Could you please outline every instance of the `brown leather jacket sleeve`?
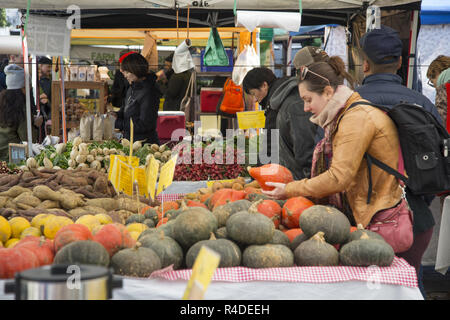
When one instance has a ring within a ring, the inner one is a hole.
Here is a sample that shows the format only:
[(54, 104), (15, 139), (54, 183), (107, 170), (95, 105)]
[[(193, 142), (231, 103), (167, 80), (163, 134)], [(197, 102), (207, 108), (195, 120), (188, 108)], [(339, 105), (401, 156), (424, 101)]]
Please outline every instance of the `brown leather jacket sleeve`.
[(364, 112), (360, 112), (355, 108), (351, 108), (342, 117), (338, 129), (333, 138), (333, 154), (331, 166), (328, 170), (313, 178), (296, 181), (288, 184), (285, 189), (289, 197), (298, 196), (308, 196), (316, 198), (321, 198), (339, 192), (346, 190), (354, 181), (364, 155), (370, 144), (376, 132), (375, 126), (368, 113)]

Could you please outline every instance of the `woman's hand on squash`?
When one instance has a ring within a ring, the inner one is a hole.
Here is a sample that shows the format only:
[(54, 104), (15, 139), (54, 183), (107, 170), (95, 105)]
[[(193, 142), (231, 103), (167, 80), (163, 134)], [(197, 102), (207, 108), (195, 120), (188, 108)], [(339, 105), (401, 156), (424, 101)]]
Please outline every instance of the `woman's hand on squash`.
[(285, 190), (286, 184), (282, 183), (274, 182), (266, 182), (265, 184), (268, 186), (274, 187), (274, 189), (270, 191), (262, 190), (262, 193), (275, 199), (286, 199), (287, 197), (286, 191)]

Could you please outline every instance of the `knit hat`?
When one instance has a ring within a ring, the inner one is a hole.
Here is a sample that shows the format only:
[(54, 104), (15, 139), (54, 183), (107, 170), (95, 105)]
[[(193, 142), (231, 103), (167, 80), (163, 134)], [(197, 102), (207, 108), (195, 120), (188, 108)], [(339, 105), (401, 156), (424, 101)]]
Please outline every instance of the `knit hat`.
[(327, 53), (323, 50), (321, 48), (310, 46), (306, 46), (298, 51), (295, 56), (293, 62), (293, 64), (296, 69), (300, 69), (303, 66), (308, 66), (316, 62), (328, 61), (329, 57)]
[(14, 64), (9, 64), (11, 65), (6, 66), (4, 70), (4, 72), (6, 75), (6, 81), (7, 89), (10, 90), (19, 89), (24, 88), (25, 84), (25, 80), (24, 69), (19, 66)]

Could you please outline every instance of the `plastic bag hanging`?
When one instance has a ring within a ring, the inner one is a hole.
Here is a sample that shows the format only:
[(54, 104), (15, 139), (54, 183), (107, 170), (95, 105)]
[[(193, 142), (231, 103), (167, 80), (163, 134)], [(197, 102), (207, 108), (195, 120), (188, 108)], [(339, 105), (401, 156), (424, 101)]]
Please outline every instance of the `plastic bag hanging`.
[(184, 41), (175, 49), (174, 54), (172, 65), (172, 67), (175, 73), (181, 73), (187, 70), (189, 70), (195, 67), (195, 65), (193, 61), (192, 56), (189, 50), (189, 49), (191, 45), (191, 40), (187, 39)]
[(224, 47), (218, 31), (216, 27), (211, 27), (210, 33), (204, 56), (204, 62), (205, 66), (229, 66), (229, 60)]
[(260, 67), (260, 59), (255, 50), (253, 46), (244, 45), (245, 47), (238, 57), (232, 72), (232, 79), (235, 84), (241, 85), (245, 76), (247, 72), (256, 67)]

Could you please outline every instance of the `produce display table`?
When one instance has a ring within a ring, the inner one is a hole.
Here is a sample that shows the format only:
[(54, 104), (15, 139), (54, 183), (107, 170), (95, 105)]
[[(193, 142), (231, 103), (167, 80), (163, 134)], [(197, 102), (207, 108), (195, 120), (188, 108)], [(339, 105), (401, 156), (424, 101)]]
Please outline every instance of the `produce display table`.
[[(217, 269), (205, 295), (205, 299), (218, 300), (275, 300), (280, 299), (284, 300), (319, 299), (323, 300), (348, 299), (358, 300), (363, 299), (373, 300), (378, 299), (393, 299), (397, 300), (410, 299), (423, 299), (418, 286), (415, 269), (403, 259), (396, 257), (390, 267), (346, 267), (342, 266), (330, 267), (304, 267), (253, 269), (244, 267), (224, 268)], [(123, 289), (114, 290), (113, 299), (181, 299), (192, 271), (188, 269), (174, 271), (167, 268), (153, 273), (149, 279), (140, 279), (124, 277)]]
[[(224, 268), (217, 269), (205, 295), (206, 300), (309, 300), (335, 300), (339, 299), (352, 300), (423, 300), (418, 285), (415, 269), (403, 259), (396, 257), (390, 267), (346, 267), (342, 266), (330, 267), (304, 267), (253, 269), (244, 267)], [(133, 300), (137, 299), (152, 300), (180, 300), (193, 270), (187, 269), (172, 271), (170, 267), (153, 273), (150, 278), (141, 278), (123, 277), (123, 288), (113, 290), (113, 300)], [(0, 283), (0, 300), (13, 299), (14, 295), (7, 295), (3, 294), (4, 279)]]

